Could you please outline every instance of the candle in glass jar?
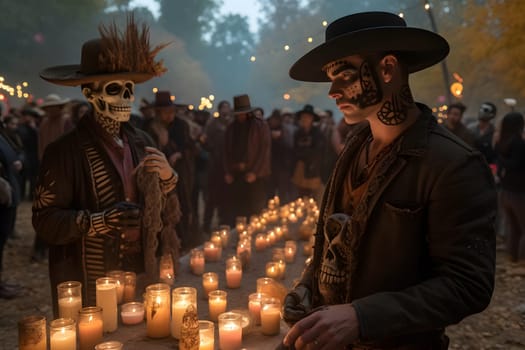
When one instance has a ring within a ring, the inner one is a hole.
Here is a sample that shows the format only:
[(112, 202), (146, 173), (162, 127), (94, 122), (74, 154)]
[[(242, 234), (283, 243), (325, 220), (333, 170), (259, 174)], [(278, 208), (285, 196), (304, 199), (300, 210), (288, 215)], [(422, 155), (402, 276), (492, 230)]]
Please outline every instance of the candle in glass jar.
[(278, 263), (271, 261), (273, 262), (268, 262), (266, 265), (266, 276), (270, 278), (276, 279), (280, 278), (280, 268)]
[(124, 273), (124, 289), (123, 302), (126, 303), (132, 302), (135, 300), (136, 286), (136, 273), (134, 272), (129, 271)]
[(231, 312), (227, 312), (229, 313), (224, 313), (219, 316), (219, 341), (221, 350), (239, 350), (242, 345), (242, 318), (240, 314)]
[(216, 322), (218, 320), (218, 316), (226, 311), (227, 303), (227, 292), (220, 290), (216, 290), (209, 293), (208, 303), (209, 303), (209, 319)]
[(139, 302), (129, 302), (121, 306), (121, 315), (122, 323), (128, 325), (132, 325), (141, 323), (144, 319), (144, 305)]
[(190, 268), (192, 273), (196, 275), (201, 275), (204, 273), (205, 265), (205, 260), (203, 251), (198, 249), (192, 249), (190, 255)]
[(221, 232), (218, 230), (211, 232), (210, 241), (212, 242), (216, 245), (218, 246), (222, 246), (222, 239)]
[(276, 243), (277, 239), (277, 237), (274, 231), (272, 230), (270, 230), (267, 234), (268, 240), (269, 238), (270, 245), (272, 245)]
[(118, 323), (117, 298), (117, 282), (115, 279), (108, 277), (104, 277), (96, 279), (96, 305), (102, 308), (102, 315), (104, 332), (112, 332), (116, 331)]
[(201, 320), (199, 320), (199, 331), (200, 343), (199, 350), (214, 350), (214, 323), (209, 321)]
[(260, 311), (261, 319), (262, 333), (266, 335), (275, 335), (280, 333), (280, 314), (281, 304), (279, 300), (275, 298), (267, 298), (262, 301), (262, 306)]
[(58, 318), (60, 319), (53, 320), (50, 324), (50, 350), (72, 350), (76, 349), (76, 324), (74, 320), (69, 318)]
[(249, 297), (248, 308), (249, 312), (253, 319), (256, 325), (260, 325), (261, 320), (260, 318), (260, 314), (261, 306), (263, 299), (270, 297), (267, 294), (263, 293), (253, 293), (249, 295)]
[(231, 259), (227, 261), (226, 266), (225, 274), (227, 287), (233, 289), (240, 288), (241, 284), (242, 276), (242, 264), (240, 260), (235, 259), (235, 260)]
[(174, 267), (174, 263), (172, 257), (170, 253), (161, 256), (159, 266), (159, 275), (160, 281), (171, 286), (173, 285), (175, 277)]
[(91, 350), (102, 340), (103, 334), (102, 308), (98, 307), (84, 307), (79, 312), (78, 332), (79, 344), (79, 350)]
[(170, 335), (170, 285), (163, 283), (159, 283), (148, 286), (146, 289), (146, 312), (147, 332), (147, 336), (153, 338), (162, 338)]
[(58, 305), (60, 318), (69, 318), (78, 321), (78, 313), (82, 306), (82, 298), (81, 283), (76, 281), (67, 281), (57, 285)]
[(20, 350), (47, 350), (46, 322), (46, 318), (43, 316), (28, 316), (18, 321), (18, 334), (19, 338), (18, 344)]
[(290, 240), (285, 242), (284, 253), (285, 261), (288, 263), (292, 263), (295, 259), (296, 252), (297, 248), (296, 242)]
[(262, 233), (260, 233), (256, 235), (255, 242), (255, 247), (257, 251), (261, 251), (265, 249), (266, 247), (267, 240), (266, 239), (266, 235)]
[(124, 271), (116, 270), (107, 272), (107, 277), (110, 277), (115, 279), (116, 281), (117, 301), (118, 304), (121, 304), (123, 302), (124, 290), (125, 286), (124, 275)]
[(220, 260), (222, 250), (219, 245), (217, 245), (210, 241), (208, 241), (204, 243), (204, 256), (206, 261), (215, 262)]
[(209, 273), (204, 273), (202, 276), (202, 284), (205, 298), (207, 298), (210, 292), (218, 289), (219, 281), (217, 273), (211, 272), (207, 272)]
[(197, 311), (197, 292), (195, 288), (187, 287), (181, 287), (175, 288), (172, 292), (172, 314), (171, 333), (172, 337), (180, 340), (181, 336), (181, 332), (183, 319), (184, 315), (190, 310), (196, 313)]
[(229, 241), (229, 237), (231, 229), (229, 225), (220, 225), (219, 228), (221, 236), (221, 239), (222, 247), (225, 248), (227, 247)]

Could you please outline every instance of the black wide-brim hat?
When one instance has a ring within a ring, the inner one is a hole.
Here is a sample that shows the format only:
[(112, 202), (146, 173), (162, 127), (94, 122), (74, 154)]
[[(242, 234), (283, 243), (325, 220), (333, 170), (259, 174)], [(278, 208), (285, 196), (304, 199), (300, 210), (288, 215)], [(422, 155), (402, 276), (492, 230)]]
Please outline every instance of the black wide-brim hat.
[(325, 42), (311, 50), (294, 63), (289, 72), (290, 77), (296, 80), (314, 82), (330, 82), (323, 68), (326, 64), (344, 57), (357, 54), (362, 55), (377, 53), (397, 53), (401, 55), (402, 60), (408, 67), (409, 73), (416, 72), (431, 66), (439, 62), (449, 54), (449, 46), (446, 40), (436, 33), (419, 28), (408, 27), (405, 21), (397, 15), (385, 12), (365, 12), (346, 16), (336, 20), (327, 27), (325, 34)]

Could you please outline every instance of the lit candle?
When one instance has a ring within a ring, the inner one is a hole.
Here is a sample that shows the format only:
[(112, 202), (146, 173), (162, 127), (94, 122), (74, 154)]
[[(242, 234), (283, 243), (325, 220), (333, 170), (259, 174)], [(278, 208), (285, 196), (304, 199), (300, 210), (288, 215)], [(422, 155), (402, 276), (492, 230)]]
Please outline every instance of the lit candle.
[(238, 233), (246, 229), (247, 225), (247, 217), (243, 216), (238, 216), (240, 217), (236, 217), (236, 230)]
[(219, 316), (219, 341), (221, 350), (239, 350), (242, 345), (242, 324), (241, 326), (242, 319), (240, 314), (231, 312), (227, 312), (229, 313), (224, 313)]
[(256, 289), (257, 293), (263, 293), (267, 294), (272, 295), (272, 291), (274, 287), (275, 283), (274, 279), (273, 278), (265, 277), (261, 277), (263, 278), (258, 278), (256, 281)]
[(182, 323), (184, 315), (190, 310), (196, 313), (197, 311), (197, 292), (195, 288), (187, 287), (181, 287), (175, 288), (172, 292), (172, 314), (171, 333), (172, 337), (180, 340), (181, 336)]
[(262, 306), (260, 311), (261, 319), (262, 333), (266, 335), (275, 335), (280, 333), (280, 313), (281, 305), (279, 300), (275, 298), (267, 298), (262, 301)]
[(46, 318), (43, 316), (28, 316), (18, 321), (18, 331), (19, 339), (18, 344), (20, 350), (47, 350), (46, 322)]
[(203, 293), (205, 298), (207, 298), (209, 293), (212, 291), (217, 290), (219, 285), (219, 281), (217, 273), (211, 272), (207, 272), (209, 273), (204, 273), (202, 276), (202, 284), (204, 293)]
[(221, 254), (222, 249), (217, 245), (210, 241), (208, 241), (204, 243), (204, 256), (206, 261), (215, 262), (219, 260), (220, 260)]
[(268, 240), (269, 238), (270, 245), (272, 245), (276, 243), (277, 239), (277, 237), (274, 231), (272, 230), (270, 230), (267, 234)]
[(214, 323), (209, 321), (201, 320), (199, 320), (199, 331), (200, 343), (199, 350), (214, 350)]
[(127, 303), (131, 302), (135, 300), (136, 286), (136, 276), (135, 272), (125, 272), (124, 275), (124, 289), (123, 302)]
[(98, 307), (88, 307), (82, 308), (79, 312), (78, 335), (79, 341), (79, 350), (93, 350), (96, 344), (98, 344), (102, 339), (103, 335), (103, 331), (102, 308)]
[(160, 281), (171, 286), (173, 285), (175, 277), (174, 268), (174, 263), (171, 254), (168, 253), (161, 256), (159, 266), (159, 275)]
[(287, 263), (291, 263), (295, 260), (295, 256), (297, 248), (296, 242), (291, 240), (289, 240), (285, 242), (285, 246), (284, 251), (285, 260)]
[(76, 281), (67, 281), (69, 282), (64, 282), (57, 285), (58, 300), (59, 316), (61, 318), (69, 318), (78, 321), (78, 313), (82, 306), (82, 298), (81, 283)]
[(95, 350), (121, 350), (123, 349), (123, 345), (121, 342), (115, 341), (108, 341), (96, 345), (95, 348)]
[(117, 283), (115, 279), (107, 277), (103, 277), (96, 280), (96, 305), (102, 308), (102, 315), (104, 332), (112, 332), (116, 331), (118, 323), (117, 298)]
[(244, 239), (240, 241), (239, 241), (236, 252), (239, 257), (241, 261), (243, 266), (245, 266), (245, 267), (249, 265), (251, 260), (251, 243), (250, 239)]
[(58, 318), (60, 319), (53, 320), (50, 324), (50, 350), (72, 350), (76, 349), (76, 324), (74, 320), (69, 318)]
[(153, 338), (160, 338), (170, 336), (170, 288), (169, 284), (159, 283), (151, 285), (146, 288), (146, 296), (147, 300), (146, 309), (147, 336)]
[(190, 259), (190, 268), (193, 274), (197, 275), (201, 275), (204, 273), (205, 265), (205, 260), (203, 251), (198, 249), (193, 249), (191, 250)]
[(267, 240), (266, 239), (266, 235), (262, 233), (260, 233), (256, 235), (255, 242), (255, 246), (257, 251), (261, 251), (265, 249)]
[(216, 290), (209, 293), (209, 297), (208, 301), (209, 307), (209, 319), (216, 322), (218, 320), (218, 316), (226, 311), (227, 303), (227, 292), (220, 290)]
[[(274, 262), (276, 262), (278, 266), (279, 270), (279, 277), (280, 279), (284, 279), (285, 277), (286, 265), (286, 261), (285, 263), (284, 259), (276, 258), (278, 259), (274, 259)], [(270, 277), (269, 275), (268, 277)]]
[(144, 305), (139, 302), (132, 302), (121, 305), (121, 315), (122, 323), (128, 325), (132, 325), (141, 323), (144, 319)]
[(124, 271), (116, 270), (112, 271), (110, 271), (106, 274), (108, 278), (109, 277), (114, 278), (116, 281), (117, 301), (118, 304), (121, 304), (123, 302), (124, 290), (125, 286), (124, 275)]
[(211, 235), (210, 240), (212, 242), (217, 246), (222, 246), (222, 238), (220, 230), (216, 230), (218, 231), (213, 231)]
[(276, 262), (275, 262), (271, 261), (273, 262), (268, 262), (266, 265), (266, 275), (267, 277), (275, 279), (280, 278), (280, 273), (281, 275), (279, 264)]
[(270, 297), (267, 294), (263, 293), (253, 293), (249, 295), (249, 297), (248, 308), (249, 312), (253, 319), (256, 325), (260, 325), (261, 321), (260, 314), (261, 306), (263, 299)]
[(227, 247), (229, 241), (229, 237), (231, 229), (229, 225), (220, 225), (219, 228), (220, 230), (222, 247), (225, 248)]
[(242, 264), (240, 260), (235, 260), (231, 259), (227, 261), (225, 273), (227, 287), (232, 289), (236, 288), (240, 288), (241, 284), (242, 274)]

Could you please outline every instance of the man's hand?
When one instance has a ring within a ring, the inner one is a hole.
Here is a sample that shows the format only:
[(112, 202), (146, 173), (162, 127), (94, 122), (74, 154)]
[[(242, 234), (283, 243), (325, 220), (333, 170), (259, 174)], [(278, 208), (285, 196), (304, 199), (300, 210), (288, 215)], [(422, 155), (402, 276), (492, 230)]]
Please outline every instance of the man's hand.
[(292, 290), (285, 298), (284, 303), (283, 314), (283, 318), (286, 323), (291, 326), (306, 316), (312, 309), (311, 299), (312, 299), (310, 290), (305, 286), (300, 284)]
[(89, 219), (89, 226), (87, 229), (87, 235), (97, 235), (95, 234), (107, 235), (113, 232), (119, 232), (131, 228), (140, 228), (140, 223), (141, 211), (139, 206), (137, 204), (129, 202), (119, 202), (100, 212), (90, 214)]
[(351, 304), (338, 304), (324, 307), (297, 322), (289, 331), (284, 340), (284, 345), (289, 346), (294, 345), (296, 350), (307, 349), (326, 350), (339, 349), (343, 349), (348, 345), (356, 341), (359, 336), (359, 326), (357, 316), (355, 310)]
[(165, 156), (162, 152), (155, 148), (151, 147), (144, 147), (147, 153), (146, 157), (141, 161), (147, 172), (157, 172), (161, 180), (167, 180), (173, 176), (173, 171)]
[(253, 172), (249, 172), (245, 174), (245, 181), (248, 183), (254, 183), (256, 180), (256, 176)]

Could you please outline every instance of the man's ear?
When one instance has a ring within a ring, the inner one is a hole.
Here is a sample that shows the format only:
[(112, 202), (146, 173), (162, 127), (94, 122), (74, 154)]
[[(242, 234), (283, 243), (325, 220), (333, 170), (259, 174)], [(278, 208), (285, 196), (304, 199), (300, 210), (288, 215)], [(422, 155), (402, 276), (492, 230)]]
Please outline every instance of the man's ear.
[(380, 61), (379, 65), (380, 69), (379, 74), (380, 72), (380, 78), (386, 83), (390, 83), (392, 80), (396, 71), (398, 71), (400, 67), (399, 65), (399, 61), (396, 56), (389, 54), (383, 57)]
[(82, 93), (88, 101), (92, 102), (93, 96), (92, 91), (93, 91), (91, 87), (83, 86), (81, 92), (82, 90)]

